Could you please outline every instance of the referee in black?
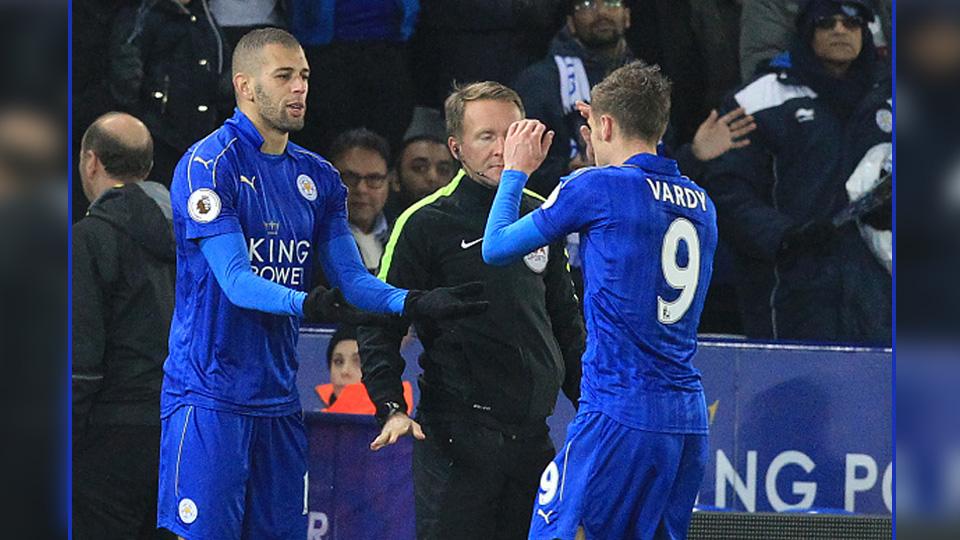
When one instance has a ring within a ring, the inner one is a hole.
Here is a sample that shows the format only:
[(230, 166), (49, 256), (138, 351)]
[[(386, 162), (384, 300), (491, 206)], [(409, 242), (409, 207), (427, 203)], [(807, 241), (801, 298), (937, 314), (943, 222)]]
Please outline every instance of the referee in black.
[[(413, 460), (417, 535), (419, 539), (526, 539), (541, 473), (556, 453), (545, 420), (552, 412), (561, 388), (575, 406), (579, 397), (580, 359), (585, 343), (585, 333), (562, 243), (541, 247), (513, 265), (499, 268), (483, 264), (480, 242), (504, 164), (504, 140), (509, 124), (525, 117), (521, 100), (514, 91), (496, 82), (479, 82), (455, 89), (445, 102), (449, 150), (462, 163), (460, 172), (448, 185), (410, 207), (398, 219), (381, 261), (380, 278), (395, 286), (422, 289), (483, 281), (490, 308), (482, 315), (428, 325), (419, 323), (414, 327), (423, 345), (420, 403), (416, 422), (406, 415), (400, 378), (406, 364), (398, 351), (407, 327), (363, 328), (358, 332), (363, 379), (384, 429), (370, 446), (375, 451), (410, 433), (415, 438)], [(522, 200), (521, 213), (530, 212), (545, 202), (528, 193)]]

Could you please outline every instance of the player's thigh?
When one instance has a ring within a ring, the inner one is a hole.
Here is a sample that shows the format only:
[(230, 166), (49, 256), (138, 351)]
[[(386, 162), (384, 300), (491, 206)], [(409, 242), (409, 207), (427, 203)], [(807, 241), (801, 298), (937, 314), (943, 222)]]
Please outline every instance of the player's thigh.
[(604, 415), (598, 425), (593, 474), (586, 488), (588, 496), (584, 508), (583, 524), (587, 537), (593, 540), (629, 538), (634, 539), (652, 539), (668, 504), (668, 496), (674, 484), (683, 450), (683, 435), (649, 432), (625, 426)]
[(180, 536), (194, 540), (210, 539), (225, 540), (239, 539), (241, 535), (253, 426), (252, 417), (184, 405), (162, 420), (158, 506), (158, 525)]
[(301, 540), (305, 537), (307, 529), (308, 488), (307, 441), (302, 415), (300, 413), (283, 417), (255, 419), (255, 424), (250, 473), (243, 526), (243, 538), (252, 540), (266, 538), (281, 540)]
[(704, 435), (691, 435), (684, 435), (684, 443), (682, 456), (679, 464), (674, 485), (668, 497), (668, 502), (655, 537), (659, 540), (676, 540), (686, 538), (692, 514), (692, 510), (704, 476), (709, 450), (708, 437)]
[(499, 443), (495, 432), (469, 424), (457, 423), (423, 423), (426, 440), (414, 442), (413, 468), (417, 531), (417, 539), (478, 539), (494, 537), (494, 527), (501, 491), (506, 479), (498, 466)]

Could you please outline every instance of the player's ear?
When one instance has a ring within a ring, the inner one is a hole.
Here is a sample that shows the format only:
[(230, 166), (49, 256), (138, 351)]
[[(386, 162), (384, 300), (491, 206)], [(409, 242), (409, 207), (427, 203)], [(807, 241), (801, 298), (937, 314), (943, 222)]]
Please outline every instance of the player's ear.
[(600, 139), (606, 142), (610, 141), (613, 135), (614, 126), (614, 122), (613, 118), (609, 115), (604, 114), (599, 117), (600, 123)]
[(253, 101), (254, 97), (253, 81), (250, 76), (242, 72), (238, 72), (233, 75), (233, 82), (234, 90), (238, 100)]

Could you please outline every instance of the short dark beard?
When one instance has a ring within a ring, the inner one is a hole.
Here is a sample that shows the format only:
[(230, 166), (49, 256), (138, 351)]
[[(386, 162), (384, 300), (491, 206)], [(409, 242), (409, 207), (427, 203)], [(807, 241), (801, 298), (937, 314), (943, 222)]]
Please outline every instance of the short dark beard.
[(282, 132), (287, 133), (301, 130), (304, 126), (304, 117), (297, 119), (289, 118), (284, 107), (271, 101), (264, 91), (261, 85), (255, 83), (254, 91), (259, 114), (270, 127)]
[(608, 39), (606, 36), (601, 37), (591, 32), (586, 36), (578, 36), (584, 46), (590, 49), (609, 49), (617, 45), (624, 36), (621, 34), (613, 34)]

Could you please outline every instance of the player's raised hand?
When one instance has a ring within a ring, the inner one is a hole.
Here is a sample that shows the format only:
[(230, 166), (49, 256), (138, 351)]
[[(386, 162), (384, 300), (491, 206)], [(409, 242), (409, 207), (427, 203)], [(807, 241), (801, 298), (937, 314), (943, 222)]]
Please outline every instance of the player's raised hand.
[(545, 125), (537, 120), (529, 119), (525, 119), (512, 123), (508, 130), (504, 145), (504, 169), (509, 169), (522, 171), (528, 176), (540, 166), (546, 157), (553, 140), (554, 132), (547, 130)]
[(426, 319), (439, 320), (460, 318), (485, 312), (489, 306), (489, 301), (474, 300), (484, 292), (484, 286), (482, 282), (471, 282), (453, 287), (442, 287), (426, 291), (410, 290), (405, 301), (403, 315), (415, 319)]
[(347, 302), (339, 288), (329, 289), (322, 286), (317, 286), (309, 293), (302, 306), (305, 319), (314, 322), (337, 322), (353, 325), (384, 326), (396, 323), (397, 317), (390, 315), (370, 312), (358, 309)]
[(383, 427), (380, 434), (371, 442), (370, 449), (376, 451), (384, 447), (396, 443), (399, 438), (406, 435), (410, 435), (419, 440), (424, 440), (426, 437), (420, 425), (402, 412), (398, 412), (393, 414), (388, 418)]

